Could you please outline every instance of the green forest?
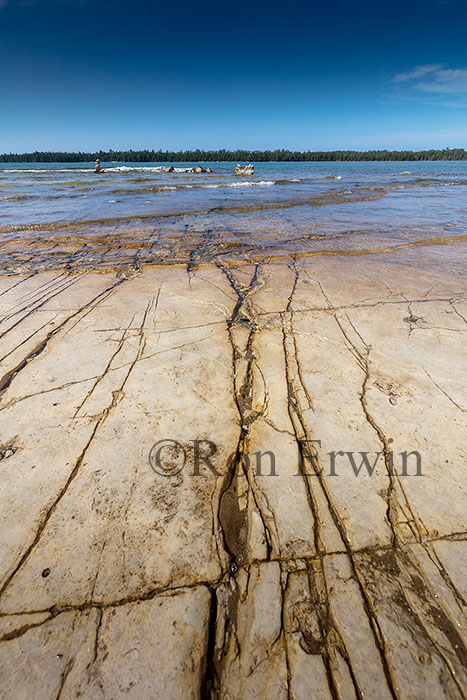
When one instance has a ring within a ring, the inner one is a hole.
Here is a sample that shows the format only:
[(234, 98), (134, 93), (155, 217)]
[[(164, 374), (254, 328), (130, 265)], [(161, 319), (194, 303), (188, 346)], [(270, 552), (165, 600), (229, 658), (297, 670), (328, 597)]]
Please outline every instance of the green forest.
[(281, 162), (290, 161), (294, 162), (365, 161), (444, 161), (467, 160), (467, 152), (463, 147), (414, 151), (405, 150), (401, 151), (378, 150), (360, 151), (343, 150), (333, 151), (294, 151), (282, 149), (261, 151), (251, 150), (199, 150), (181, 151), (143, 150), (83, 152), (36, 152), (17, 154), (12, 153), (0, 155), (0, 162), (7, 163), (30, 162), (93, 162), (98, 158), (103, 162), (155, 162), (159, 163), (174, 162)]

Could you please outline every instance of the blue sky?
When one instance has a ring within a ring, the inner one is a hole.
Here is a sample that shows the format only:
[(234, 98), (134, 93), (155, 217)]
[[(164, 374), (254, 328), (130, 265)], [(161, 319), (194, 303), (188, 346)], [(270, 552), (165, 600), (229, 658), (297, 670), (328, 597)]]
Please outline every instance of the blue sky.
[(467, 0), (315, 1), (261, 2), (238, 0), (234, 3), (214, 1), (70, 0), (0, 0), (0, 152), (38, 150), (88, 150), (115, 148), (289, 148), (298, 149), (467, 147)]

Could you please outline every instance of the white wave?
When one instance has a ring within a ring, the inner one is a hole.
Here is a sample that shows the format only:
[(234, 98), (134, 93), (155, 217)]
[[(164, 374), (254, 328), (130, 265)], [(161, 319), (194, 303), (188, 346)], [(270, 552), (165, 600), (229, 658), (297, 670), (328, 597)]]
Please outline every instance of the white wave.
[(86, 169), (74, 168), (63, 169), (49, 168), (25, 169), (21, 168), (19, 169), (2, 169), (1, 172), (8, 173), (53, 173), (60, 172), (75, 173), (79, 172), (83, 173), (94, 172), (94, 170), (90, 168)]
[(224, 183), (203, 185), (204, 188), (221, 188), (228, 187), (239, 188), (255, 186), (262, 186), (260, 187), (272, 186), (276, 184), (275, 181), (260, 181), (256, 182), (252, 181), (246, 181), (242, 182)]
[(161, 172), (161, 169), (158, 167), (144, 167), (122, 166), (105, 168), (105, 163), (104, 165), (104, 169), (106, 173), (115, 172), (139, 172), (143, 171), (150, 172)]
[[(103, 164), (104, 168), (106, 172), (149, 172), (164, 173), (171, 174), (165, 169), (169, 166), (159, 166), (153, 167), (143, 166), (139, 167), (129, 166), (123, 166), (111, 167), (105, 168), (105, 164)], [(177, 168), (175, 167), (172, 172), (189, 173), (194, 173), (194, 167)]]

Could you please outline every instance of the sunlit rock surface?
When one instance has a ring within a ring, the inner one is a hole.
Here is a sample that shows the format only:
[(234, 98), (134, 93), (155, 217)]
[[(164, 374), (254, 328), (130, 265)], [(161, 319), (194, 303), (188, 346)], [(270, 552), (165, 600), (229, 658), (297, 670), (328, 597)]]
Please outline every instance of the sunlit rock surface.
[[(444, 263), (442, 245), (432, 246), (422, 271), (417, 271), (416, 249), (353, 256), (323, 255), (241, 265), (146, 267), (105, 274), (30, 274), (0, 279), (0, 481), (1, 517), (0, 658), (2, 698), (285, 698), (463, 698), (466, 692), (466, 481), (465, 477), (467, 286), (459, 268)], [(178, 443), (158, 452), (162, 440)]]

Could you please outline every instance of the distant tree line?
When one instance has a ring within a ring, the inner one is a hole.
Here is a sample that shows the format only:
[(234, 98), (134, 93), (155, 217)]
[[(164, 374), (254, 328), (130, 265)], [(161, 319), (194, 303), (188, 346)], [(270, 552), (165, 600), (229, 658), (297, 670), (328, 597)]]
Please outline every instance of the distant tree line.
[(98, 158), (102, 161), (133, 162), (192, 162), (225, 161), (233, 162), (248, 161), (258, 162), (285, 161), (301, 162), (320, 161), (328, 162), (333, 161), (440, 161), (467, 160), (467, 151), (462, 148), (447, 148), (415, 151), (406, 150), (402, 151), (377, 150), (361, 151), (342, 150), (334, 151), (294, 151), (283, 149), (270, 151), (232, 150), (215, 150), (165, 151), (143, 150), (83, 152), (37, 152), (18, 154), (9, 153), (0, 155), (0, 162), (6, 163), (31, 162), (41, 163), (54, 162), (91, 162)]

